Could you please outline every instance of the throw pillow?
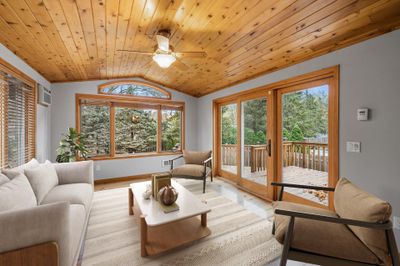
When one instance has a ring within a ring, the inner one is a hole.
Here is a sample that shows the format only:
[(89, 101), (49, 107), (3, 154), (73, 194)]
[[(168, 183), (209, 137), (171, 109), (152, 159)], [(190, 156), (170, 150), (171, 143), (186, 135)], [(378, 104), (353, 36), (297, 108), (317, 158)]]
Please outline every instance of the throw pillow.
[(29, 181), (36, 196), (38, 204), (40, 204), (49, 191), (58, 185), (58, 177), (56, 171), (54, 167), (51, 163), (44, 163), (33, 169), (26, 169), (25, 174)]
[(12, 168), (8, 169), (3, 169), (2, 172), (4, 174), (9, 178), (12, 179), (17, 176), (21, 173), (24, 174), (24, 170), (28, 169), (32, 169), (37, 167), (40, 165), (38, 161), (34, 158), (29, 161), (29, 162), (17, 167)]
[(35, 207), (37, 204), (36, 198), (31, 186), (26, 176), (20, 173), (20, 174), (7, 182), (1, 185), (0, 186), (0, 212), (7, 211), (16, 210)]

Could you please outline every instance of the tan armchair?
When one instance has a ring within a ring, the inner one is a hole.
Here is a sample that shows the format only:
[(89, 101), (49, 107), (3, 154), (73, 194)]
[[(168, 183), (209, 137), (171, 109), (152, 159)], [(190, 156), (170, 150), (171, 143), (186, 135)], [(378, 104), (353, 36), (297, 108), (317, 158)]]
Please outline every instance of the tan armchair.
[[(203, 193), (205, 193), (206, 180), (209, 174), (213, 182), (212, 169), (212, 162), (211, 151), (198, 152), (192, 151), (188, 151), (184, 150), (182, 155), (170, 160), (171, 170), (171, 176), (174, 178), (183, 178), (199, 180), (203, 180)], [(185, 164), (175, 167), (173, 162), (183, 157)]]
[(329, 210), (283, 201), (274, 202), (275, 213), (274, 230), (275, 238), (284, 246), (280, 265), (286, 265), (287, 259), (322, 265), (400, 265), (399, 256), (392, 225), (390, 220), (391, 212), (390, 204), (358, 188), (345, 178), (341, 178), (335, 188), (327, 188), (274, 182), (273, 185), (281, 188), (279, 197), (280, 201), (285, 187), (291, 187), (320, 190), (335, 191), (335, 212)]

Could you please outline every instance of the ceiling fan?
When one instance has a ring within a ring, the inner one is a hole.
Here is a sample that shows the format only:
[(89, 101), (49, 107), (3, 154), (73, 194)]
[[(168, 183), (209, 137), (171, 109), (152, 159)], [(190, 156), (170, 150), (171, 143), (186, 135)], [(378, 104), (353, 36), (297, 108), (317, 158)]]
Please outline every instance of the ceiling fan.
[(118, 50), (116, 51), (123, 52), (133, 53), (152, 56), (153, 60), (162, 68), (167, 68), (176, 61), (175, 65), (182, 70), (186, 70), (188, 67), (182, 62), (179, 59), (184, 57), (189, 58), (203, 58), (207, 56), (206, 52), (201, 51), (195, 52), (196, 51), (180, 52), (175, 52), (172, 47), (169, 43), (170, 32), (168, 29), (164, 29), (158, 31), (156, 35), (157, 45), (154, 49), (154, 52), (150, 52), (131, 50)]

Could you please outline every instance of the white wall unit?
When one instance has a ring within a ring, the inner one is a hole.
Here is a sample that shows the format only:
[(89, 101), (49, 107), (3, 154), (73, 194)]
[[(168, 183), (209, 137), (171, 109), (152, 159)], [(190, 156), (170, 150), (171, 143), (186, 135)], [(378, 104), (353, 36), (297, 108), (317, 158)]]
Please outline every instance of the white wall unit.
[[(340, 126), (340, 155), (340, 176), (347, 177), (360, 187), (392, 203), (394, 215), (400, 216), (400, 172), (398, 168), (400, 160), (399, 152), (400, 148), (399, 134), (400, 128), (400, 30), (398, 30), (369, 40), (304, 62), (239, 84), (200, 98), (198, 102), (198, 124), (200, 125), (198, 135), (199, 149), (208, 149), (212, 147), (212, 100), (227, 95), (268, 84), (335, 65), (340, 65)], [(346, 153), (346, 140), (356, 140), (362, 142), (362, 153)], [(366, 106), (372, 110), (368, 121), (357, 121), (356, 111), (361, 106)], [(396, 229), (396, 236), (400, 244), (400, 231)]]

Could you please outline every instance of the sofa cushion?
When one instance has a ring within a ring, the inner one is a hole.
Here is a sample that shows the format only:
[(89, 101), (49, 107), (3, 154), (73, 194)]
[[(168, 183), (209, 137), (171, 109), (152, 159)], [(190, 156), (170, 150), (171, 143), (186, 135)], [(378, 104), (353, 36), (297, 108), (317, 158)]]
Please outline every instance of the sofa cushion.
[[(341, 178), (337, 184), (335, 191), (334, 203), (336, 212), (340, 217), (357, 220), (376, 223), (383, 223), (389, 221), (392, 211), (392, 209), (389, 203), (380, 199), (375, 196), (364, 191), (357, 187), (345, 178)], [(360, 227), (350, 226), (350, 228), (359, 239), (366, 245), (383, 261), (387, 261), (387, 255), (388, 253), (386, 236), (384, 230), (376, 230)]]
[(86, 211), (89, 211), (91, 203), (93, 193), (93, 189), (91, 185), (86, 183), (76, 183), (70, 184), (59, 185), (53, 188), (46, 196), (40, 204), (45, 204), (63, 201), (67, 201), (71, 204), (79, 204), (84, 205)]
[(202, 165), (204, 161), (211, 157), (211, 151), (202, 151), (204, 152), (190, 151), (184, 150), (183, 153), (183, 157), (185, 161), (186, 164), (193, 164)]
[[(83, 238), (84, 225), (85, 227), (86, 212), (84, 206), (80, 204), (71, 204), (69, 209), (70, 225), (69, 236), (70, 234), (70, 244), (71, 252), (72, 256), (77, 257), (79, 254), (78, 248), (80, 247), (80, 243), (82, 236)], [(73, 259), (74, 262), (77, 259)]]
[(24, 174), (24, 170), (29, 169), (33, 169), (39, 166), (40, 165), (38, 161), (34, 158), (29, 161), (29, 162), (17, 167), (12, 168), (8, 169), (3, 169), (2, 172), (4, 174), (9, 178), (11, 179), (19, 175), (19, 173), (20, 173)]
[[(361, 262), (377, 264), (380, 260), (357, 238), (347, 226), (339, 224), (310, 220), (311, 219), (295, 218), (294, 231), (291, 248), (312, 253), (346, 259)], [(293, 211), (310, 213), (334, 217), (338, 217), (334, 212), (324, 209), (298, 204), (287, 202), (279, 201), (274, 203), (274, 208), (289, 210)], [(275, 219), (276, 226), (275, 237), (283, 245), (287, 226), (288, 227), (290, 217), (276, 214)]]
[(7, 211), (29, 208), (37, 206), (36, 198), (31, 186), (26, 176), (20, 173), (20, 174), (7, 182), (0, 185), (0, 212)]
[[(173, 177), (185, 176), (202, 177), (204, 174), (204, 167), (203, 165), (191, 164), (186, 164), (184, 165), (178, 166), (171, 171), (172, 178)], [(211, 169), (207, 167), (207, 173)]]
[(10, 181), (10, 179), (5, 175), (1, 173), (0, 174), (0, 185), (4, 184), (5, 183)]
[(29, 181), (36, 196), (38, 204), (40, 204), (49, 191), (53, 188), (58, 185), (58, 179), (56, 171), (51, 163), (44, 163), (35, 168), (31, 169), (25, 169), (25, 174)]

